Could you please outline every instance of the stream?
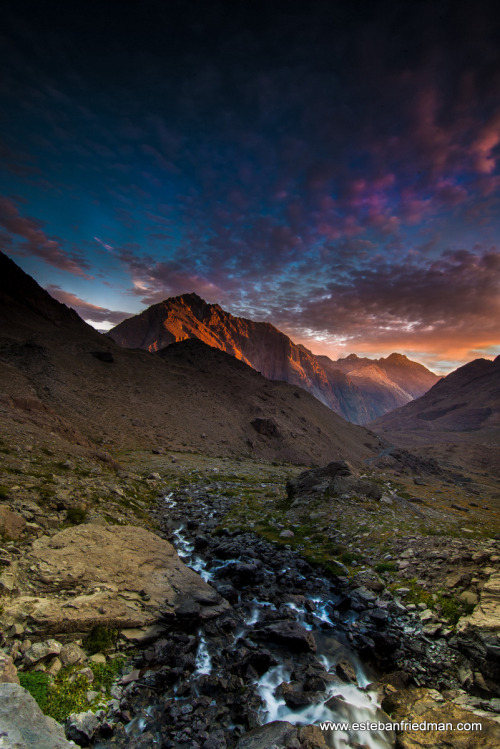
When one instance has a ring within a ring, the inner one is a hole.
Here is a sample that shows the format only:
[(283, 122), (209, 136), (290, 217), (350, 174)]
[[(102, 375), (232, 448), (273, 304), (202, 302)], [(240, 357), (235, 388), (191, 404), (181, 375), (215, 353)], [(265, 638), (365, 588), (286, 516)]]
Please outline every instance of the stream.
[[(356, 723), (388, 721), (378, 704), (376, 692), (368, 687), (378, 676), (362, 663), (349, 643), (349, 632), (356, 627), (360, 612), (350, 609), (329, 579), (321, 575), (291, 550), (278, 548), (251, 533), (214, 536), (212, 532), (227, 506), (223, 498), (218, 502), (201, 496), (188, 504), (181, 493), (164, 495), (157, 516), (162, 519), (167, 535), (183, 561), (233, 604), (228, 614), (173, 634), (167, 644), (161, 640), (147, 654), (147, 669), (141, 679), (142, 688), (125, 687), (132, 720), (125, 727), (130, 747), (204, 747), (204, 737), (208, 737), (207, 747), (233, 747), (248, 730), (278, 720), (300, 726), (330, 721)], [(331, 749), (363, 748), (368, 749), (389, 749), (395, 745), (393, 731), (331, 730), (323, 733)], [(98, 747), (118, 746), (104, 741)]]
[[(333, 680), (313, 703), (291, 708), (285, 701), (280, 689), (281, 683), (292, 681), (293, 664), (284, 660), (266, 671), (255, 683), (255, 688), (262, 701), (259, 717), (262, 724), (277, 720), (287, 721), (298, 725), (317, 724), (328, 721), (347, 721), (351, 723), (376, 722), (381, 719), (375, 691), (369, 691), (368, 686), (373, 679), (357, 657), (345, 644), (345, 635), (337, 620), (332, 618), (332, 597), (328, 595), (306, 594), (303, 603), (290, 602), (285, 605), (296, 623), (313, 634), (317, 646), (316, 657)], [(200, 552), (195, 550), (195, 539), (182, 521), (174, 530), (171, 539), (182, 561), (201, 575), (206, 582), (213, 585), (221, 571), (235, 560), (219, 560), (216, 556), (207, 561)], [(386, 749), (395, 745), (392, 732), (343, 731), (327, 732), (332, 749), (341, 749), (356, 744), (375, 749)], [(269, 608), (274, 609), (273, 601), (247, 598), (244, 587), (238, 593), (237, 608), (244, 621), (234, 635), (235, 644), (241, 638), (252, 638), (252, 633)], [(341, 683), (336, 676), (336, 652), (340, 640), (344, 646), (343, 650), (354, 667), (357, 683)], [(197, 668), (192, 677), (210, 673), (213, 667), (210, 652), (210, 641), (201, 634), (196, 659)], [(314, 586), (329, 592), (331, 581), (317, 575)], [(169, 494), (163, 500), (172, 513), (176, 505), (173, 495)], [(275, 570), (264, 567), (263, 572), (265, 578), (274, 575)], [(346, 611), (344, 621), (355, 619), (355, 612)], [(215, 514), (212, 508), (206, 507), (207, 518), (213, 518)], [(335, 696), (335, 708), (326, 705)], [(306, 580), (305, 575), (299, 575), (302, 581)]]

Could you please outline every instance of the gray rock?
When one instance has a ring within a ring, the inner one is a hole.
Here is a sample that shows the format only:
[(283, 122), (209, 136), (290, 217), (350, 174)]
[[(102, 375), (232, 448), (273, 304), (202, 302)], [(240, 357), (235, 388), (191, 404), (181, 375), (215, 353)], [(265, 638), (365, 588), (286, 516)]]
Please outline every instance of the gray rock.
[(101, 721), (99, 716), (90, 710), (82, 713), (72, 714), (66, 719), (66, 735), (80, 746), (87, 747), (100, 726)]
[(253, 729), (241, 737), (237, 745), (237, 749), (271, 749), (271, 747), (276, 747), (276, 749), (288, 749), (291, 741), (297, 738), (297, 728), (291, 724), (285, 721), (274, 721), (263, 726)]
[(64, 666), (77, 664), (82, 663), (86, 660), (87, 657), (85, 651), (79, 646), (75, 643), (70, 643), (63, 646), (60, 652), (59, 656), (61, 661)]
[(317, 647), (314, 637), (312, 633), (296, 622), (277, 622), (264, 628), (264, 632), (271, 640), (285, 645), (295, 652), (316, 652)]
[(12, 657), (6, 654), (0, 650), (0, 683), (12, 683), (19, 684), (19, 678), (17, 674), (17, 670), (14, 664)]
[(75, 744), (65, 738), (64, 729), (53, 719), (44, 715), (31, 695), (19, 685), (10, 683), (0, 684), (0, 726), (1, 746), (7, 749), (66, 749), (75, 748)]
[(50, 639), (45, 641), (34, 643), (25, 653), (23, 658), (25, 665), (32, 666), (50, 656), (58, 656), (60, 653), (62, 648), (62, 644), (53, 639)]

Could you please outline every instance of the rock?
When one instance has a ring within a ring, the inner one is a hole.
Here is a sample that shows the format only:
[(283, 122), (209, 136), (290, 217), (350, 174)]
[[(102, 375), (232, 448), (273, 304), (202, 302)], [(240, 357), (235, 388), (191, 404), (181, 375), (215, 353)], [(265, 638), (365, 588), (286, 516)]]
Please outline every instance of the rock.
[(449, 575), (445, 578), (444, 583), (447, 588), (454, 588), (458, 586), (462, 581), (463, 577), (463, 573), (456, 572)]
[(352, 591), (352, 597), (359, 600), (363, 604), (363, 608), (368, 603), (374, 602), (377, 597), (372, 591), (363, 586), (359, 586)]
[(347, 682), (357, 684), (357, 679), (355, 670), (351, 662), (344, 658), (336, 664), (336, 672), (340, 678)]
[[(497, 749), (500, 744), (500, 724), (462, 708), (444, 699), (440, 693), (435, 690), (420, 688), (410, 688), (391, 693), (382, 700), (382, 708), (391, 716), (392, 720), (411, 723), (443, 724), (442, 730), (429, 729), (424, 731), (420, 730), (398, 730), (397, 745), (401, 749), (418, 749), (426, 747), (437, 749)], [(457, 723), (468, 724), (474, 723), (482, 725), (480, 730), (466, 731), (457, 729)], [(453, 730), (446, 730), (445, 725), (452, 723)]]
[(202, 744), (202, 749), (226, 749), (227, 745), (224, 735), (223, 730), (217, 730), (211, 732), (207, 740)]
[(474, 591), (468, 590), (461, 593), (458, 597), (459, 601), (467, 605), (475, 606), (478, 602), (478, 595)]
[(63, 646), (60, 652), (59, 656), (63, 666), (73, 665), (81, 663), (85, 661), (87, 657), (85, 651), (79, 646), (75, 643), (70, 643)]
[(496, 695), (500, 695), (500, 647), (499, 643), (500, 629), (500, 573), (494, 573), (485, 583), (480, 595), (479, 602), (470, 616), (462, 617), (459, 621), (457, 627), (457, 638), (460, 649), (468, 656), (487, 680), (489, 687)]
[(424, 609), (420, 614), (420, 621), (424, 624), (428, 624), (436, 619), (436, 617), (433, 611), (429, 609)]
[(365, 479), (361, 479), (354, 474), (352, 469), (346, 461), (334, 461), (323, 467), (302, 472), (298, 477), (287, 482), (286, 489), (290, 499), (311, 494), (323, 494), (327, 492), (335, 497), (347, 493), (358, 494), (375, 499), (380, 499), (383, 491), (379, 485)]
[[(140, 527), (126, 526), (102, 526), (90, 523), (69, 528), (50, 537), (45, 536), (35, 541), (22, 563), (19, 586), (38, 582), (44, 592), (37, 596), (25, 591), (5, 605), (5, 620), (18, 621), (29, 615), (33, 631), (37, 633), (66, 633), (91, 631), (97, 624), (118, 629), (147, 627), (158, 623), (159, 616), (174, 616), (174, 610), (188, 594), (200, 602), (203, 618), (216, 616), (228, 608), (228, 604), (194, 572), (181, 562), (172, 545), (158, 536)], [(73, 595), (76, 586), (83, 591), (77, 595)], [(146, 595), (151, 596), (148, 601), (143, 600)]]
[(87, 667), (82, 669), (81, 669), (76, 672), (78, 676), (82, 676), (86, 678), (89, 683), (92, 683), (94, 680), (94, 674), (91, 668)]
[(251, 426), (253, 427), (255, 431), (262, 435), (269, 437), (280, 437), (280, 431), (278, 426), (274, 420), (270, 418), (256, 418), (251, 422)]
[(76, 742), (80, 746), (85, 747), (89, 745), (93, 737), (96, 733), (100, 725), (100, 720), (96, 714), (90, 710), (82, 713), (72, 714), (66, 719), (66, 734), (71, 740)]
[(58, 674), (62, 667), (62, 663), (60, 659), (56, 657), (50, 663), (46, 670), (46, 673), (50, 675), (55, 676)]
[(140, 671), (137, 669), (135, 669), (130, 672), (129, 673), (124, 675), (120, 680), (119, 684), (122, 685), (126, 685), (136, 681), (140, 678)]
[(88, 659), (89, 663), (100, 664), (105, 664), (106, 662), (106, 658), (105, 654), (98, 653), (91, 655)]
[(358, 588), (361, 587), (370, 591), (380, 593), (384, 588), (384, 584), (380, 577), (372, 570), (365, 570), (354, 575), (352, 579), (353, 586)]
[(280, 644), (286, 645), (291, 650), (295, 652), (310, 652), (315, 653), (317, 649), (316, 643), (312, 634), (297, 622), (277, 622), (263, 628), (262, 632), (271, 640)]
[(237, 745), (237, 749), (272, 749), (288, 749), (290, 742), (297, 738), (298, 732), (296, 727), (285, 721), (273, 721), (263, 726), (253, 729), (241, 737)]
[(18, 623), (14, 623), (10, 628), (8, 634), (9, 637), (14, 638), (20, 637), (24, 632), (24, 627), (22, 624)]
[(91, 351), (91, 355), (98, 360), (107, 363), (113, 363), (114, 359), (113, 354), (109, 351)]
[(51, 656), (59, 655), (62, 648), (62, 644), (53, 639), (46, 640), (48, 641), (34, 643), (24, 654), (23, 663), (29, 667)]
[(291, 530), (284, 530), (280, 532), (279, 537), (282, 538), (294, 538), (295, 535), (293, 531)]
[(18, 540), (25, 529), (27, 524), (25, 519), (17, 513), (11, 511), (7, 505), (1, 504), (0, 507), (0, 536), (8, 538), (12, 540)]
[(154, 480), (156, 481), (161, 480), (161, 477), (159, 473), (155, 472), (151, 473), (150, 473), (147, 478), (150, 480)]
[(264, 578), (263, 564), (258, 560), (249, 563), (239, 562), (233, 562), (227, 565), (218, 572), (222, 577), (229, 577), (237, 587), (263, 582)]
[(12, 657), (0, 651), (0, 683), (8, 683), (19, 684), (19, 678), (17, 674), (17, 670), (14, 664)]
[(43, 714), (33, 697), (25, 690), (17, 684), (9, 683), (0, 684), (0, 726), (1, 732), (0, 745), (8, 749), (52, 749), (66, 749), (75, 748), (75, 744), (65, 738), (64, 729), (53, 719)]
[(307, 726), (303, 726), (299, 728), (298, 735), (302, 749), (321, 749), (324, 747), (327, 749), (328, 745), (325, 739), (325, 735), (317, 725), (309, 725)]
[(120, 636), (128, 641), (144, 645), (155, 640), (163, 634), (165, 630), (165, 628), (162, 624), (138, 628), (128, 628), (120, 630)]

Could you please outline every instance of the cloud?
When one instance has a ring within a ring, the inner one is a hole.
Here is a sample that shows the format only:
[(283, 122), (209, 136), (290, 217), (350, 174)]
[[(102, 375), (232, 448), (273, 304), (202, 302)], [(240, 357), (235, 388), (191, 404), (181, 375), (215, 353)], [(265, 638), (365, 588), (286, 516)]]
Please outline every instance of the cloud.
[(397, 264), (367, 264), (364, 269), (353, 269), (345, 281), (326, 282), (320, 296), (302, 301), (300, 312), (281, 313), (282, 324), (301, 339), (308, 337), (313, 345), (314, 338), (330, 341), (330, 345), (341, 344), (355, 351), (382, 350), (394, 348), (424, 351), (434, 356), (465, 359), (471, 350), (499, 344), (498, 323), (500, 316), (500, 254), (496, 247), (486, 248), (477, 247), (473, 250), (449, 250), (437, 259), (431, 259), (419, 267), (409, 262)]
[(14, 201), (6, 197), (0, 196), (0, 225), (7, 233), (7, 241), (12, 252), (39, 257), (47, 263), (57, 268), (88, 279), (92, 277), (85, 271), (90, 270), (90, 264), (81, 254), (73, 252), (69, 254), (63, 250), (58, 239), (47, 236), (43, 229), (43, 224), (36, 219), (21, 216)]
[(115, 325), (124, 319), (131, 316), (130, 312), (113, 311), (104, 307), (92, 304), (80, 298), (76, 295), (70, 292), (66, 292), (57, 285), (53, 284), (49, 284), (46, 289), (54, 298), (72, 308), (85, 320), (100, 323), (110, 322)]

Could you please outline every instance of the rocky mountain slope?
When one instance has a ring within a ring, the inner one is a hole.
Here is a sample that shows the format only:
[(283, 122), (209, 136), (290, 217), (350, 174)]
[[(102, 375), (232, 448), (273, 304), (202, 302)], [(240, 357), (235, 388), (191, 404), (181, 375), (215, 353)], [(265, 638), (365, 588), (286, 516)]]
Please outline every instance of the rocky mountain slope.
[(46, 438), (49, 433), (75, 444), (121, 449), (138, 445), (171, 449), (199, 450), (212, 455), (252, 455), (262, 458), (306, 463), (344, 457), (358, 463), (380, 450), (379, 440), (362, 428), (347, 423), (306, 392), (283, 382), (271, 382), (244, 363), (199, 341), (185, 341), (166, 350), (161, 356), (144, 351), (125, 350), (87, 325), (71, 310), (53, 299), (4, 255), (0, 255), (0, 423), (7, 434), (30, 430), (34, 439)]
[(472, 461), (485, 466), (500, 466), (500, 356), (493, 360), (477, 359), (461, 367), (441, 380), (424, 395), (407, 405), (379, 418), (371, 424), (374, 430), (396, 444), (412, 447), (421, 446), (441, 446), (440, 451), (447, 451), (449, 455), (461, 453), (466, 463)]
[(437, 376), (422, 366), (398, 354), (379, 360), (361, 359), (353, 355), (336, 363), (325, 356), (317, 356), (302, 345), (297, 345), (287, 336), (269, 323), (257, 322), (231, 315), (216, 304), (208, 304), (195, 294), (184, 294), (152, 306), (140, 314), (125, 320), (107, 334), (120, 346), (157, 351), (177, 341), (196, 338), (233, 356), (251, 366), (270, 380), (281, 380), (303, 387), (334, 411), (353, 423), (362, 424), (421, 395), (437, 381)]

